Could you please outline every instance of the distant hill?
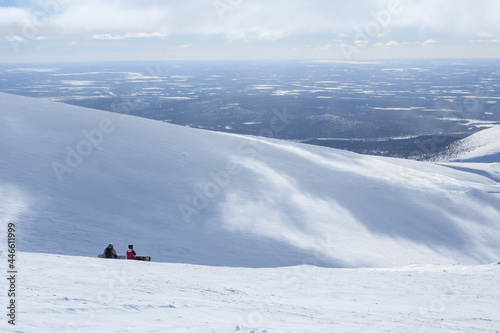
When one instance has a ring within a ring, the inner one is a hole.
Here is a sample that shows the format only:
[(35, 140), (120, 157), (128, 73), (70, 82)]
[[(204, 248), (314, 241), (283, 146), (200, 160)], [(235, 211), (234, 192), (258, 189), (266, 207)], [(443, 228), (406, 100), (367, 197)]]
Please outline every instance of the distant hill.
[[(110, 241), (121, 255), (133, 243), (139, 255), (151, 255), (154, 261), (230, 266), (269, 267), (303, 264), (343, 267), (399, 266), (409, 263), (488, 263), (498, 260), (500, 197), (486, 193), (484, 187), (494, 187), (498, 184), (483, 176), (430, 163), (361, 155), (339, 150), (264, 138), (206, 131), (135, 117), (0, 93), (0, 220), (17, 224), (18, 248), (22, 251), (89, 256), (96, 257)], [(284, 125), (278, 118), (262, 127), (262, 132), (270, 134)]]

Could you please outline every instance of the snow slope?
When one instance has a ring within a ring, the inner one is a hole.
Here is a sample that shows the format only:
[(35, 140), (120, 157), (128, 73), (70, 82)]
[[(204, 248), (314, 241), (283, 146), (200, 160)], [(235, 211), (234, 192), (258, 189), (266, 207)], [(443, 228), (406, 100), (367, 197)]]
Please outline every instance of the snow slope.
[(8, 332), (73, 332), (132, 332), (217, 333), (238, 332), (242, 333), (391, 332), (434, 332), (496, 333), (500, 326), (500, 310), (497, 304), (500, 294), (497, 284), (500, 278), (500, 265), (464, 266), (460, 265), (440, 266), (409, 266), (398, 268), (339, 269), (304, 266), (277, 268), (234, 268), (162, 263), (151, 263), (31, 253), (19, 253), (19, 265), (23, 270), (19, 272), (18, 303), (18, 314), (15, 328), (2, 318), (0, 330)]
[(500, 162), (500, 126), (496, 126), (481, 131), (463, 139), (451, 145), (447, 154), (447, 159), (450, 160), (460, 161), (489, 163), (496, 162)]
[[(500, 256), (500, 196), (486, 193), (488, 189), (498, 189), (497, 183), (483, 176), (434, 164), (360, 155), (344, 151), (261, 138), (211, 132), (172, 125), (150, 120), (0, 93), (0, 217), (6, 222), (16, 222), (19, 248), (23, 251), (88, 256), (93, 257), (102, 252), (108, 242), (113, 242), (119, 253), (124, 254), (127, 245), (133, 243), (138, 254), (151, 255), (153, 260), (175, 263), (253, 267), (276, 267), (305, 264), (333, 267), (389, 267), (417, 263), (456, 263), (474, 264), (495, 262)], [(262, 131), (271, 134), (291, 122), (283, 111)]]

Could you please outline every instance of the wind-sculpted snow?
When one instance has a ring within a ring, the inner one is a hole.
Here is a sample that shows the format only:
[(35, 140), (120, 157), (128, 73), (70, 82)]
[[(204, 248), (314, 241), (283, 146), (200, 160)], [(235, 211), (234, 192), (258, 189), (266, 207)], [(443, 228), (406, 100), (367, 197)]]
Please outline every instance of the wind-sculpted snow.
[[(500, 236), (500, 196), (486, 192), (499, 187), (495, 181), (480, 175), (430, 163), (368, 156), (332, 149), (264, 138), (218, 133), (172, 125), (156, 121), (0, 93), (0, 194), (0, 218), (17, 223), (19, 250), (95, 257), (111, 241), (120, 254), (125, 254), (127, 244), (134, 244), (138, 255), (151, 255), (154, 261), (230, 266), (271, 267), (304, 264), (339, 267), (394, 266), (410, 263), (486, 263), (498, 260)], [(271, 124), (262, 124), (264, 133), (270, 134), (286, 125), (286, 117), (277, 117)]]

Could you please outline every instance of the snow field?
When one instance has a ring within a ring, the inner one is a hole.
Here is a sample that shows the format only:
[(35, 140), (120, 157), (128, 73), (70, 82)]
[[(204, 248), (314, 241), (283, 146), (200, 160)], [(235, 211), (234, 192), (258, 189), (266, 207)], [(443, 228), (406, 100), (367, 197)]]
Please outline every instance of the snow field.
[(387, 269), (373, 268), (343, 269), (300, 266), (277, 268), (249, 268), (219, 267), (103, 259), (21, 252), (19, 256), (19, 303), (18, 325), (12, 327), (3, 321), (0, 326), (7, 332), (228, 332), (260, 332), (275, 333), (298, 332), (497, 332), (500, 325), (500, 309), (494, 305), (500, 296), (496, 285), (500, 276), (500, 265), (493, 264), (477, 266), (447, 265), (416, 265)]

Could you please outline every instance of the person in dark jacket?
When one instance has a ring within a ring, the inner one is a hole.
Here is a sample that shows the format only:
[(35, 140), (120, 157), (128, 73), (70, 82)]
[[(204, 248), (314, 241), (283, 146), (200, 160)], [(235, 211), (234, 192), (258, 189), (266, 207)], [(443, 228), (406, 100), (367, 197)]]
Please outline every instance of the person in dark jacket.
[(127, 259), (136, 259), (136, 253), (133, 248), (133, 245), (128, 245), (127, 255)]
[(110, 242), (104, 251), (104, 257), (107, 258), (118, 258), (118, 257), (115, 250), (114, 250), (112, 242), (111, 244)]

